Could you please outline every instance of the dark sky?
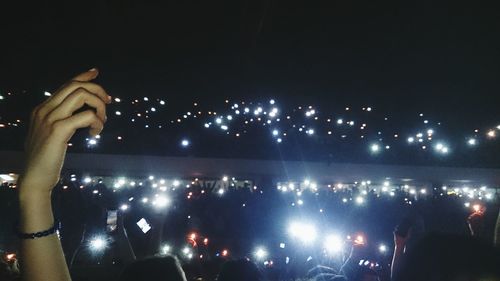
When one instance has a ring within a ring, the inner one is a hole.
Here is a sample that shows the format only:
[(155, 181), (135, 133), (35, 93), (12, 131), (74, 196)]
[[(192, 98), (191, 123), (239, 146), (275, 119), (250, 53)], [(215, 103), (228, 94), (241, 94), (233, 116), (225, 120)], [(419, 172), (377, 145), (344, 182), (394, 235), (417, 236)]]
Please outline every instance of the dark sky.
[(103, 83), (109, 81), (122, 92), (143, 90), (174, 94), (182, 90), (196, 96), (201, 91), (214, 96), (239, 95), (295, 94), (348, 99), (353, 96), (371, 100), (396, 98), (421, 100), (429, 97), (440, 106), (452, 105), (456, 100), (483, 100), (487, 105), (500, 88), (500, 31), (499, 8), (470, 1), (325, 1), (166, 1), (162, 4), (146, 4), (141, 1), (65, 1), (54, 5), (32, 4), (19, 0), (16, 7), (1, 7), (2, 50), (1, 85), (55, 85), (80, 69), (98, 66), (103, 72)]
[(498, 100), (500, 85), (500, 11), (498, 5), (467, 1), (348, 1), (344, 0), (316, 1), (267, 0), (249, 1), (169, 1), (149, 5), (141, 1), (96, 1), (63, 1), (50, 4), (34, 4), (23, 1), (11, 1), (0, 6), (1, 45), (0, 86), (3, 90), (29, 90), (52, 89), (82, 69), (98, 67), (102, 74), (99, 80), (112, 94), (123, 96), (161, 96), (173, 100), (222, 100), (226, 98), (262, 98), (271, 96), (289, 101), (320, 103), (325, 107), (357, 103), (373, 105), (396, 114), (423, 111), (436, 113), (453, 128), (499, 121)]

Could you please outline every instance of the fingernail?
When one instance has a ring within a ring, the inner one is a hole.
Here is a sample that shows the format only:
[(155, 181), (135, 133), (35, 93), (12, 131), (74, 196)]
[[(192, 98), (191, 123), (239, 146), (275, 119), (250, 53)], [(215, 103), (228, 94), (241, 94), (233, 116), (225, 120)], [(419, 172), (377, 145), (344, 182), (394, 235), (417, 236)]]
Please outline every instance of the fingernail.
[(98, 71), (97, 70), (97, 68), (92, 68), (87, 71), (92, 72)]
[(112, 97), (108, 95), (108, 103), (111, 103), (112, 101)]

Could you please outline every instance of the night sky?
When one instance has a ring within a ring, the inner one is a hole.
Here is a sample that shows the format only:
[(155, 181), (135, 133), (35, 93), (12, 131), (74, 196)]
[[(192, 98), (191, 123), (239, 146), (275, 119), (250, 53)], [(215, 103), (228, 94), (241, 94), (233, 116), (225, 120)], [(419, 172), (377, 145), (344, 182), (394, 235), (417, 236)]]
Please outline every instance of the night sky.
[[(500, 125), (499, 99), (500, 81), (500, 7), (476, 1), (238, 1), (165, 1), (161, 4), (146, 4), (141, 1), (113, 1), (62, 2), (58, 4), (2, 3), (0, 7), (0, 24), (2, 32), (0, 43), (0, 93), (25, 91), (37, 96), (8, 107), (0, 105), (0, 115), (19, 114), (26, 116), (32, 106), (43, 99), (43, 90), (52, 91), (75, 73), (95, 66), (102, 72), (98, 80), (113, 96), (162, 98), (172, 105), (186, 106), (194, 101), (215, 107), (223, 105), (224, 100), (267, 100), (274, 97), (283, 106), (309, 105), (320, 106), (322, 111), (353, 107), (370, 106), (398, 121), (390, 124), (390, 129), (409, 127), (421, 111), (445, 124), (450, 138), (464, 135), (478, 126), (482, 128)], [(188, 129), (197, 145), (188, 153), (172, 147), (183, 133), (178, 129), (161, 133), (168, 135), (161, 137), (138, 133), (142, 138), (125, 148), (95, 149), (100, 152), (216, 157), (233, 157), (302, 160), (500, 167), (498, 142), (482, 146), (473, 153), (456, 153), (445, 161), (428, 156), (415, 157), (415, 153), (396, 152), (376, 159), (359, 152), (360, 148), (321, 141), (322, 148), (297, 140), (278, 149), (274, 145), (262, 146), (258, 138), (245, 140), (237, 145), (230, 141), (192, 133), (201, 129), (193, 126)], [(0, 133), (2, 148), (18, 149), (22, 134)]]

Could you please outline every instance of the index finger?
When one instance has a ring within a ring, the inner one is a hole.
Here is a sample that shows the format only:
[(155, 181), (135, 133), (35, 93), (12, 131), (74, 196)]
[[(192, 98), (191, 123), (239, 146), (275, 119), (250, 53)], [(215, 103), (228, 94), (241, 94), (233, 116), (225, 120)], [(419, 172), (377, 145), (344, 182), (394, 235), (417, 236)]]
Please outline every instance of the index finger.
[(50, 98), (49, 103), (52, 103), (56, 105), (60, 104), (66, 97), (78, 89), (82, 88), (91, 93), (99, 97), (103, 102), (108, 103), (111, 101), (111, 97), (107, 93), (101, 86), (96, 83), (72, 80), (57, 91), (55, 95)]
[(89, 82), (71, 81), (58, 90), (54, 95), (44, 102), (36, 114), (43, 118), (62, 103), (69, 95), (79, 89), (83, 89), (88, 92), (95, 95), (100, 98), (103, 102), (107, 103), (111, 103), (111, 98), (101, 86), (97, 84)]
[(99, 74), (99, 73), (98, 69), (94, 68), (91, 69), (76, 76), (71, 79), (73, 81), (87, 82), (92, 80), (96, 78)]

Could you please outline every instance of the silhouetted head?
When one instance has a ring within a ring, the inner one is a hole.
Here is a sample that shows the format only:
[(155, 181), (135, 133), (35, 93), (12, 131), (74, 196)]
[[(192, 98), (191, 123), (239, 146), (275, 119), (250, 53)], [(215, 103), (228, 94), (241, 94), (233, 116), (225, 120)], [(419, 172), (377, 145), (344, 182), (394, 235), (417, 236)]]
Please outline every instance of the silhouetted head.
[(160, 281), (187, 281), (183, 270), (178, 260), (172, 256), (163, 256), (161, 257), (152, 257), (137, 261), (127, 266), (121, 276), (120, 281), (135, 281), (139, 280)]
[(241, 260), (229, 261), (224, 263), (217, 279), (217, 281), (236, 281), (234, 280), (243, 281), (258, 281), (262, 280), (262, 274), (254, 263), (246, 259), (239, 259)]
[(416, 246), (413, 251), (409, 253), (401, 269), (401, 280), (415, 281), (424, 280), (428, 281), (439, 280), (498, 280), (500, 277), (500, 256), (499, 250), (481, 241), (468, 237), (452, 235), (437, 235), (433, 234), (423, 238)]

